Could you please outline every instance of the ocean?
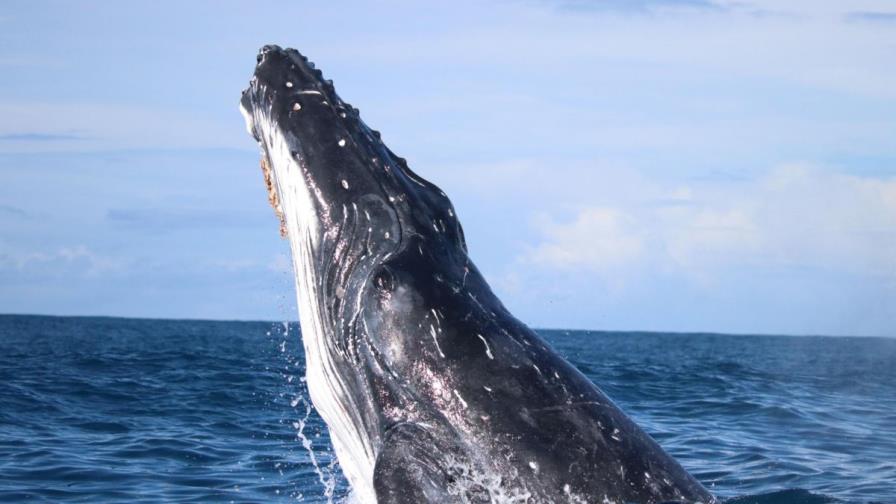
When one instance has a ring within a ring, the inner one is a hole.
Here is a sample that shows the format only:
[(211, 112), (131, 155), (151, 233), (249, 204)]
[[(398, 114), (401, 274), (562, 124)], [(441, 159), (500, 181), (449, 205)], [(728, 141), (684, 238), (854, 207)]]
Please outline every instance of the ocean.
[[(0, 502), (341, 502), (349, 491), (330, 450), (326, 428), (310, 406), (303, 379), (304, 365), (298, 325), (285, 323), (196, 321), (0, 315)], [(708, 488), (731, 504), (896, 502), (896, 339), (847, 337), (801, 337), (544, 330), (538, 332), (612, 398)]]

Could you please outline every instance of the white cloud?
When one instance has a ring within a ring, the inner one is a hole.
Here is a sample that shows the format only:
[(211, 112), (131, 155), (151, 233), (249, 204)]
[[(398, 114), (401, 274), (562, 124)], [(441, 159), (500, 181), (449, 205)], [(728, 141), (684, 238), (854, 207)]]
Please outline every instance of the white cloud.
[[(593, 272), (613, 283), (634, 272), (659, 272), (684, 276), (702, 284), (709, 283), (731, 268), (815, 268), (823, 270), (896, 279), (896, 180), (841, 174), (806, 165), (792, 164), (775, 168), (757, 180), (734, 184), (711, 183), (693, 187), (671, 187), (664, 189), (668, 197), (652, 205), (640, 205), (634, 198), (611, 207), (590, 205), (580, 207), (572, 219), (561, 221), (542, 215), (536, 217), (535, 226), (540, 232), (541, 240), (521, 257), (522, 263), (557, 269), (579, 268)], [(620, 188), (624, 193), (632, 188)]]
[(589, 207), (581, 210), (573, 220), (565, 223), (558, 222), (543, 213), (536, 218), (536, 226), (542, 233), (547, 238), (527, 254), (527, 260), (537, 264), (573, 269), (583, 268), (597, 272), (606, 273), (628, 263), (640, 261), (644, 247), (644, 237), (640, 232), (637, 220), (617, 209), (609, 208)]
[(808, 165), (789, 165), (777, 169), (757, 184), (753, 205), (754, 220), (762, 227), (763, 249), (769, 256), (780, 263), (793, 265), (806, 264), (824, 268), (878, 275), (896, 275), (896, 178), (885, 179), (826, 172), (815, 169)]

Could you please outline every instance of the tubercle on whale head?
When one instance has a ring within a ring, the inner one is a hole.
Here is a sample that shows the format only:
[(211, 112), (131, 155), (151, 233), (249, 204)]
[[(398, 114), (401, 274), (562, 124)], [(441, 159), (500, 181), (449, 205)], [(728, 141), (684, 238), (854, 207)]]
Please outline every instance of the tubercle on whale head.
[[(298, 227), (312, 227), (322, 241), (344, 224), (346, 211), (385, 212), (390, 218), (374, 219), (366, 215), (371, 233), (378, 239), (401, 241), (404, 234), (448, 241), (466, 251), (462, 230), (449, 200), (439, 188), (413, 173), (405, 161), (384, 145), (378, 132), (366, 127), (357, 110), (338, 96), (332, 82), (324, 79), (321, 71), (296, 50), (267, 44), (258, 52), (256, 69), (248, 88), (243, 91), (240, 106), (249, 132), (258, 142), (262, 151), (262, 167), (270, 201), (286, 232)], [(286, 208), (287, 192), (302, 191), (305, 203), (300, 213)], [(291, 179), (304, 187), (288, 187), (287, 179)]]

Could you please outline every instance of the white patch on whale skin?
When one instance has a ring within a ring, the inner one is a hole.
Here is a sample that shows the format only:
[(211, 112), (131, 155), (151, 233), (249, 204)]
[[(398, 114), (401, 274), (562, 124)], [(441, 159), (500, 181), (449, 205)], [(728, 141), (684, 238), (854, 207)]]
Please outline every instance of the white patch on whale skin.
[(495, 358), (494, 357), (489, 346), (487, 341), (486, 340), (481, 334), (477, 334), (480, 340), (484, 343), (486, 350), (486, 354), (489, 359), (493, 360)]
[(456, 389), (455, 390), (454, 388), (453, 393), (462, 405), (463, 409), (467, 409), (468, 407), (468, 403), (467, 403)]
[(291, 246), (303, 345), (306, 353), (306, 375), (309, 394), (315, 407), (328, 426), (332, 443), (341, 467), (352, 488), (352, 497), (360, 504), (376, 503), (373, 481), (375, 451), (358, 415), (359, 409), (352, 404), (353, 398), (347, 391), (347, 385), (336, 369), (322, 312), (313, 260), (313, 251), (318, 248), (319, 225), (317, 221), (314, 201), (317, 197), (312, 188), (306, 186), (299, 160), (294, 159), (288, 144), (276, 126), (261, 114), (253, 117), (241, 107), (250, 134), (254, 127), (267, 146), (267, 153), (274, 176), (275, 185), (286, 217), (287, 236)]
[(431, 325), (430, 326), (430, 331), (437, 350), (439, 354), (442, 358), (446, 357), (441, 348), (439, 344), (435, 326)]

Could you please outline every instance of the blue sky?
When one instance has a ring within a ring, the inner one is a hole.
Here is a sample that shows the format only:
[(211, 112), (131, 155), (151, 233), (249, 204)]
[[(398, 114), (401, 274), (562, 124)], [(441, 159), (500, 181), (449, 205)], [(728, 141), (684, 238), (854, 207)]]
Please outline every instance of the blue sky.
[(295, 47), (310, 56), (392, 148), (452, 197), (467, 234), (472, 256), (504, 301), (521, 319), (536, 327), (818, 334), (895, 335), (896, 318), (896, 4), (889, 0), (841, 2), (501, 0), (490, 2), (5, 2), (0, 5), (0, 312), (276, 320), (295, 317), (287, 248), (266, 201), (255, 144), (246, 134), (236, 103), (253, 70), (255, 52), (265, 42)]

